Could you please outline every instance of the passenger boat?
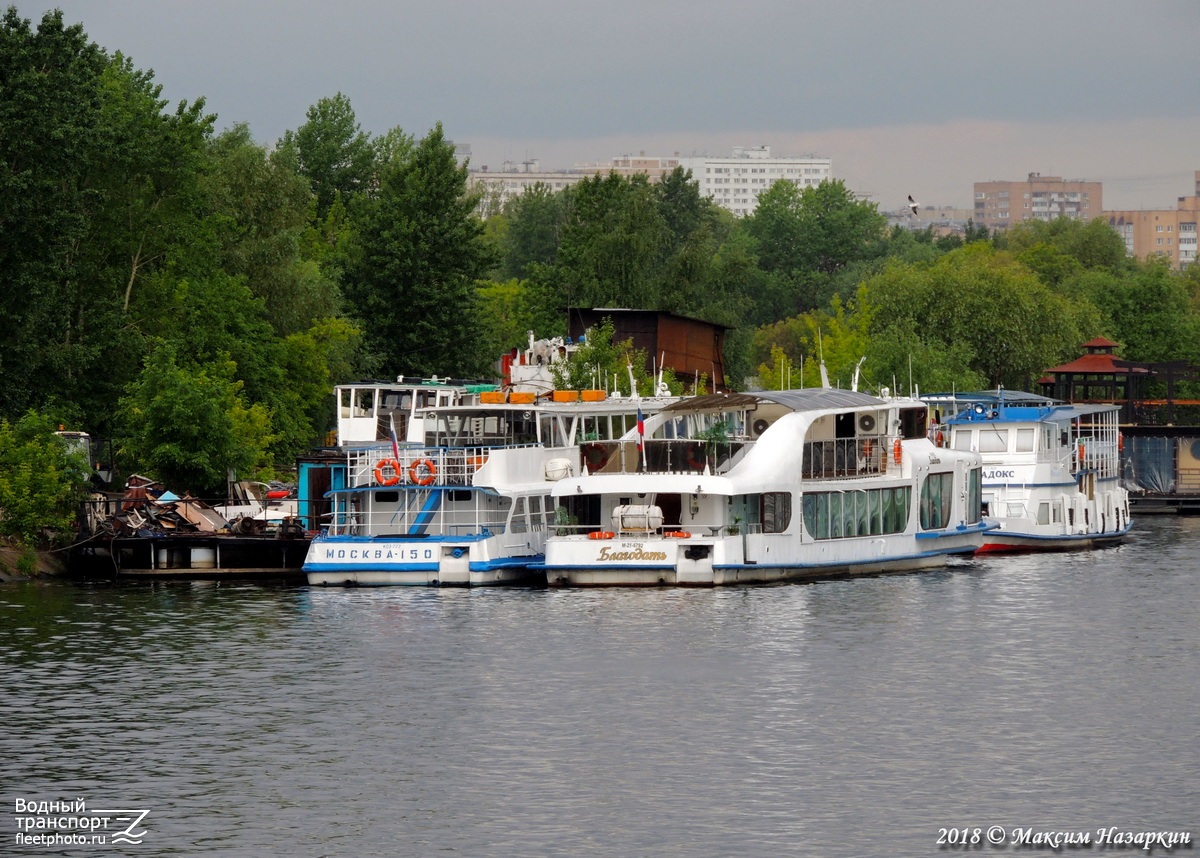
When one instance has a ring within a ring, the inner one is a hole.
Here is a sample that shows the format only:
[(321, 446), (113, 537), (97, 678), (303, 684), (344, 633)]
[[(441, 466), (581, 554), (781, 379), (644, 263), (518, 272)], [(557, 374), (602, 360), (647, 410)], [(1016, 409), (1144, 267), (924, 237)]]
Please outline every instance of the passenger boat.
[(992, 392), (924, 396), (936, 412), (949, 415), (931, 428), (935, 442), (946, 449), (978, 452), (983, 458), (983, 503), (985, 517), (999, 526), (987, 534), (980, 551), (999, 552), (1084, 549), (1119, 543), (1131, 530), (1128, 493), (1120, 482), (1120, 457), (1119, 406), (1102, 404), (1068, 404), (1034, 394), (1000, 390)]
[(981, 545), (986, 527), (981, 515), (981, 461), (977, 453), (936, 448), (927, 436), (928, 408), (918, 400), (823, 388), (694, 397), (666, 407), (647, 422), (639, 456), (636, 439), (604, 444), (604, 465), (556, 482), (550, 494), (566, 513), (546, 545), (545, 576), (549, 585), (720, 585), (828, 578), (913, 570), (944, 564), (950, 555), (971, 554)]
[(652, 413), (672, 398), (635, 399), (608, 394), (602, 390), (566, 391), (554, 389), (551, 366), (568, 355), (565, 346), (531, 339), (529, 349), (504, 363), (505, 385), (479, 388), (473, 385), (420, 382), (344, 386), (338, 390), (341, 461), (329, 471), (327, 523), (312, 541), (303, 568), (311, 585), (496, 585), (521, 581), (534, 574), (529, 565), (544, 559), (544, 543), (557, 514), (549, 492), (555, 481), (580, 472), (595, 453), (594, 444), (613, 442), (636, 430), (639, 412)]

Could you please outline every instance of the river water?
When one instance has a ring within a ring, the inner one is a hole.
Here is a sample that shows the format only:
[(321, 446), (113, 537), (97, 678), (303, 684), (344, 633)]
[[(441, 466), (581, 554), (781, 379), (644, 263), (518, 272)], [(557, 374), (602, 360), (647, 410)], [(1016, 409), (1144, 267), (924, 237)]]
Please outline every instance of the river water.
[[(1126, 546), (1092, 553), (981, 558), (925, 573), (800, 585), (710, 590), (350, 590), (242, 584), (12, 584), (0, 586), (0, 854), (657, 856), (924, 855), (940, 853), (941, 829), (1000, 829), (1005, 843), (971, 850), (1005, 855), (1018, 832), (1188, 832), (1200, 840), (1200, 518), (1143, 519)], [(14, 837), (46, 812), (16, 814), (16, 804), (81, 800), (91, 809), (143, 809), (141, 846), (18, 845)], [(1113, 856), (1145, 851), (1093, 845), (1087, 851)]]

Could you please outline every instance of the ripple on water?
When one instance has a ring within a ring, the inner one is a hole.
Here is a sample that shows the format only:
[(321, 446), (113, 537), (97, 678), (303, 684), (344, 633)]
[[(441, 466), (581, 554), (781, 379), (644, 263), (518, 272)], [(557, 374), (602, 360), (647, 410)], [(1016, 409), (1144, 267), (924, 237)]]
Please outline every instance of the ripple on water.
[(157, 850), (256, 854), (660, 854), (664, 855), (927, 854), (940, 828), (963, 824), (1071, 830), (1114, 826), (1188, 829), (1200, 804), (1195, 765), (1200, 724), (1200, 595), (1194, 559), (1200, 536), (1195, 522), (1171, 519), (1149, 523), (1123, 548), (1087, 554), (980, 558), (928, 573), (794, 586), (709, 590), (340, 590), (239, 586), (5, 586), (0, 595), (0, 683), (7, 721), (0, 745), (18, 795), (151, 807), (147, 822)]

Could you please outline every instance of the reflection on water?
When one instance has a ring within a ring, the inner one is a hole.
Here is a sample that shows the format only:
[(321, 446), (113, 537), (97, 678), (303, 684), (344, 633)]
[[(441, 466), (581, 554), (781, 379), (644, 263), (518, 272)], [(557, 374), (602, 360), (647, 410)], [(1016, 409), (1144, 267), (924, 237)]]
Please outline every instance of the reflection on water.
[(1197, 582), (1200, 520), (1147, 520), (1128, 546), (1089, 554), (991, 557), (921, 574), (803, 585), (712, 590), (343, 590), (199, 584), (132, 586), (42, 584), (0, 586), (0, 694), (4, 702), (4, 843), (13, 843), (12, 799), (87, 799), (90, 806), (149, 807), (143, 851), (188, 854), (747, 855), (929, 854), (942, 827), (999, 825), (1047, 830), (1199, 830), (1200, 586)]

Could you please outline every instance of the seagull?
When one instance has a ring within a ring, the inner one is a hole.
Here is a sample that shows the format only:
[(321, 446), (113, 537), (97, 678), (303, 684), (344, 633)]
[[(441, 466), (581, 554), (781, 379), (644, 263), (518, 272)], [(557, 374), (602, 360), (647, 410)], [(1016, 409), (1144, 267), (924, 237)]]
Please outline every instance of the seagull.
[(908, 207), (912, 216), (916, 216), (918, 210), (919, 204), (913, 199), (912, 195), (908, 195)]

